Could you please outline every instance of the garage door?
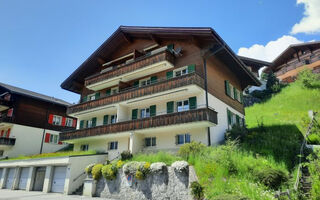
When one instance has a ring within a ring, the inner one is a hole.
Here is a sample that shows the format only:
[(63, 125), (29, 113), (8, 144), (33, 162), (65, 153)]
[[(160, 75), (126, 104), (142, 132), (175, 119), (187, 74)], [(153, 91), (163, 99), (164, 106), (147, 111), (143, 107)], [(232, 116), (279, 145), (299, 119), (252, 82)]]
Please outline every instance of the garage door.
[(19, 182), (18, 189), (23, 190), (27, 189), (26, 188), (28, 178), (29, 172), (29, 168), (25, 167), (26, 168), (21, 168), (20, 176), (19, 178)]
[(11, 189), (13, 184), (15, 171), (15, 168), (10, 168), (9, 167), (6, 181), (5, 188), (7, 189)]
[(53, 177), (52, 181), (51, 192), (62, 193), (64, 192), (64, 188), (66, 175), (66, 167), (54, 167)]
[(43, 189), (44, 182), (46, 169), (45, 167), (38, 167), (37, 166), (36, 171), (33, 181), (34, 179), (33, 191), (42, 191)]

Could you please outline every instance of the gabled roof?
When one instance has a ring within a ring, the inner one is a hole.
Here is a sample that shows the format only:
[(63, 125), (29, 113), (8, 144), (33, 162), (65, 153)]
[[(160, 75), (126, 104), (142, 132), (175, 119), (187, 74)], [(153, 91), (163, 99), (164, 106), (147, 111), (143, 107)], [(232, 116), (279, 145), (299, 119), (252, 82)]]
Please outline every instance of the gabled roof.
[(48, 96), (34, 92), (28, 90), (13, 86), (6, 84), (0, 82), (0, 87), (1, 87), (7, 90), (11, 93), (12, 93), (29, 97), (37, 99), (48, 102), (58, 104), (65, 106), (70, 106), (71, 104), (63, 100)]
[(285, 63), (289, 60), (291, 59), (293, 54), (298, 52), (299, 51), (308, 50), (312, 50), (319, 49), (320, 47), (320, 41), (315, 41), (313, 42), (308, 42), (304, 43), (296, 44), (291, 45), (281, 53), (278, 57), (274, 59), (271, 66), (273, 69)]
[(213, 29), (209, 27), (153, 27), (131, 26), (120, 26), (111, 36), (78, 67), (61, 85), (62, 88), (73, 92), (80, 93), (83, 85), (85, 77), (87, 77), (95, 73), (100, 67), (99, 59), (103, 58), (103, 60), (110, 60), (110, 56), (119, 46), (124, 45), (136, 38), (141, 38), (174, 39), (188, 39), (195, 38), (200, 39), (209, 43), (213, 43), (218, 44), (223, 47), (223, 51), (215, 54), (225, 61), (228, 65), (232, 65), (235, 72), (244, 77), (243, 79), (246, 85), (260, 85), (259, 81), (245, 66), (242, 62), (231, 49)]
[(242, 56), (238, 56), (238, 57), (245, 65), (257, 68), (257, 70), (265, 66), (267, 67), (272, 65), (272, 63), (265, 61), (251, 58)]

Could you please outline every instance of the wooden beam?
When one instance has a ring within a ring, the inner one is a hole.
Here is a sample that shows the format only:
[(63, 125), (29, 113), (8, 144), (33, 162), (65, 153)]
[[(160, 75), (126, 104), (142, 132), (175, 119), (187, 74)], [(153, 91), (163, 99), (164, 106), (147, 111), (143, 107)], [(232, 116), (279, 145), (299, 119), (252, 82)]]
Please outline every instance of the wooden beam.
[(149, 34), (149, 36), (153, 42), (154, 42), (159, 45), (160, 45), (160, 41), (159, 38), (158, 38), (154, 35), (153, 34)]
[(121, 31), (122, 35), (126, 41), (126, 42), (131, 43), (132, 43), (132, 38), (131, 38), (126, 34), (124, 32), (122, 32)]

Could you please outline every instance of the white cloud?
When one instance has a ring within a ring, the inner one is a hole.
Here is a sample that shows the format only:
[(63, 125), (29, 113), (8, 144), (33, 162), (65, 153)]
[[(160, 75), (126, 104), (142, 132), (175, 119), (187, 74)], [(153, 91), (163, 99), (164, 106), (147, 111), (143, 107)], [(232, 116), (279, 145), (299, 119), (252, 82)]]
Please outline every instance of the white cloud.
[(299, 23), (296, 24), (292, 27), (291, 34), (304, 33), (312, 34), (313, 33), (320, 33), (320, 0), (297, 0), (297, 4), (304, 4), (305, 11), (304, 12), (304, 16)]
[(271, 62), (272, 61), (286, 49), (289, 45), (294, 44), (301, 43), (303, 42), (292, 36), (286, 35), (284, 35), (276, 40), (268, 42), (264, 47), (264, 45), (256, 44), (248, 48), (244, 47), (239, 48), (238, 53), (238, 55), (253, 58)]

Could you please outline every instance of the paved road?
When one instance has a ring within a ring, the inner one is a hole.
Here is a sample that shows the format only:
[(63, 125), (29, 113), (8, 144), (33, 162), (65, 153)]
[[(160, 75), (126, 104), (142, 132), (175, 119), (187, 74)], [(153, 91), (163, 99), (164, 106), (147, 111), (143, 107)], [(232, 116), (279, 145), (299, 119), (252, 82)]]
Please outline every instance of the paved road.
[(50, 193), (34, 192), (29, 192), (18, 190), (9, 190), (1, 189), (0, 192), (0, 199), (3, 200), (74, 200), (78, 199), (85, 200), (106, 200), (102, 198), (94, 198), (81, 196), (75, 195), (66, 195), (55, 193)]

